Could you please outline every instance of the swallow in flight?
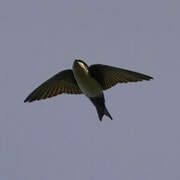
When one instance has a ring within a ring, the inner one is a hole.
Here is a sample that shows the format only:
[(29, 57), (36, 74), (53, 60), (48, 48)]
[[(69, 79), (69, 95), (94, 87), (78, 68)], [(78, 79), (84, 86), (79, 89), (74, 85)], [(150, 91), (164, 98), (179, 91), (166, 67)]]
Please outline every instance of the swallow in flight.
[(72, 94), (83, 94), (87, 96), (96, 108), (100, 122), (102, 119), (103, 115), (108, 116), (112, 121), (112, 118), (105, 105), (105, 101), (103, 91), (110, 88), (118, 83), (136, 82), (138, 81), (149, 80), (154, 78), (147, 75), (132, 71), (106, 65), (98, 64), (94, 64), (88, 67), (88, 65), (84, 62), (82, 60), (76, 59), (73, 64), (73, 68), (62, 71), (56, 74), (43, 83), (38, 87), (31, 93), (29, 95), (23, 102), (30, 102), (43, 99), (49, 98), (63, 93)]

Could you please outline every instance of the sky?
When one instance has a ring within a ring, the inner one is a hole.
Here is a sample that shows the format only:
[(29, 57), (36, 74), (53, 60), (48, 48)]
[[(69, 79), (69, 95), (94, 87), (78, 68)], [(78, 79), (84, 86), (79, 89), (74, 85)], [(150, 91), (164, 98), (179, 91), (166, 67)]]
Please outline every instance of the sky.
[[(180, 10), (180, 1), (176, 0), (119, 0), (88, 0), (30, 0), (0, 0), (0, 100), (0, 180), (79, 180), (83, 179), (90, 180), (104, 179), (102, 180), (124, 180), (180, 180), (180, 133), (179, 129), (180, 125), (179, 98), (180, 87), (179, 80), (180, 74), (179, 70), (180, 64)], [(50, 99), (28, 103), (23, 102), (28, 94), (43, 82), (56, 73), (62, 70), (71, 68), (75, 58), (83, 59), (88, 65), (99, 63), (128, 69), (146, 74), (154, 77), (154, 80), (134, 83), (120, 84), (104, 92), (106, 101), (106, 105), (113, 118), (113, 122), (105, 115), (103, 121), (99, 123), (96, 109), (84, 95), (60, 95)]]

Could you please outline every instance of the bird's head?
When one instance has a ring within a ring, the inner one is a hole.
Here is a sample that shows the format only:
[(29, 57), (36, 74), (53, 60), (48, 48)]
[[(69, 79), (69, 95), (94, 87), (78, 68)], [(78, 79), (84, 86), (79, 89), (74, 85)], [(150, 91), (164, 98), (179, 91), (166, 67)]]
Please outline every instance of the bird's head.
[(81, 61), (83, 60), (75, 59), (73, 65), (73, 70), (84, 71), (88, 71), (88, 66), (85, 62)]

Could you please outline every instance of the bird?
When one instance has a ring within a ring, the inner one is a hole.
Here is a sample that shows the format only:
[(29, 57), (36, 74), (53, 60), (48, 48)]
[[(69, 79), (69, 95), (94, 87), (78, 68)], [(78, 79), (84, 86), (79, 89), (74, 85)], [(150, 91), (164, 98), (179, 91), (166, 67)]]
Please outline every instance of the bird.
[(153, 79), (153, 77), (140, 73), (133, 71), (120, 68), (107, 65), (99, 64), (93, 64), (89, 66), (81, 59), (75, 59), (73, 63), (72, 69), (63, 70), (59, 72), (47, 80), (38, 87), (27, 96), (24, 102), (32, 102), (36, 100), (39, 100), (53, 97), (54, 96), (65, 93), (68, 94), (83, 94), (89, 98), (89, 99), (95, 107), (98, 115), (99, 120), (102, 121), (104, 114), (112, 120), (113, 119), (105, 105), (105, 100), (103, 91), (106, 90), (119, 83), (135, 82), (145, 80), (149, 80)]

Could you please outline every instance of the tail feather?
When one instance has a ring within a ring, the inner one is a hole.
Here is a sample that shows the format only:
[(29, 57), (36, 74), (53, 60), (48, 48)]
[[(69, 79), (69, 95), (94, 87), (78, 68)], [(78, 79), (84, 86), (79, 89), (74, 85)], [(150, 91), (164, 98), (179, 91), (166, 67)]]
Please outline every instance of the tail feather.
[(104, 115), (108, 116), (112, 121), (112, 118), (110, 114), (105, 106), (104, 94), (103, 96), (103, 94), (100, 96), (94, 97), (90, 97), (90, 99), (95, 106), (98, 114), (99, 119), (101, 122)]
[(102, 106), (96, 106), (96, 108), (98, 115), (100, 121), (102, 121), (103, 116), (105, 115), (111, 119), (112, 121), (112, 117), (105, 106), (106, 105)]
[(104, 114), (110, 118), (112, 120), (113, 120), (112, 116), (111, 116), (106, 107), (104, 109)]
[(96, 106), (96, 108), (98, 115), (100, 121), (102, 121), (103, 115), (104, 117), (104, 112), (101, 108)]

